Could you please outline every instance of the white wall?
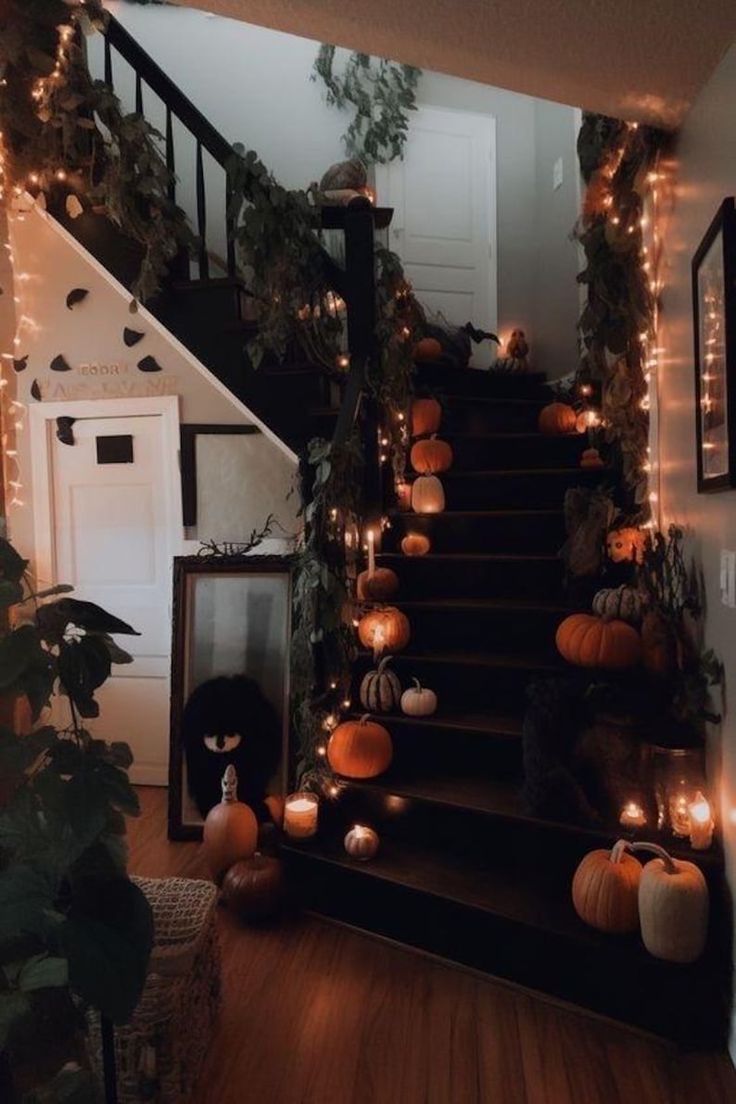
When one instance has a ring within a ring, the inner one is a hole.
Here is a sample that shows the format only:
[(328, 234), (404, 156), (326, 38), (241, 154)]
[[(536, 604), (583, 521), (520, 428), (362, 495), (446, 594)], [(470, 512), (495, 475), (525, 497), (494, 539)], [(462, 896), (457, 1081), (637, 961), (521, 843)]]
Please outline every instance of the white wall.
[[(107, 6), (224, 136), (255, 150), (283, 186), (301, 188), (320, 178), (330, 164), (345, 157), (340, 139), (351, 117), (325, 105), (322, 85), (309, 80), (318, 44), (298, 37), (188, 9), (140, 5), (110, 0)], [(499, 330), (503, 335), (519, 325), (529, 333), (539, 365), (555, 375), (569, 371), (579, 299), (570, 260), (575, 248), (566, 240), (577, 213), (577, 191), (572, 166), (575, 159), (573, 109), (443, 74), (424, 72), (419, 85), (418, 100), (423, 105), (488, 113), (497, 119), (497, 163)], [(182, 180), (182, 197), (192, 195), (193, 151), (177, 136), (177, 172)], [(133, 78), (120, 63), (113, 69), (116, 88), (132, 109)], [(565, 162), (564, 187), (552, 197), (547, 161), (562, 156)], [(213, 198), (208, 213), (208, 234), (222, 223)], [(90, 43), (101, 74), (100, 42)], [(540, 288), (540, 278), (552, 290), (547, 298)], [(537, 139), (543, 166), (537, 172)], [(566, 330), (573, 335), (565, 342), (561, 336)], [(540, 223), (539, 212), (550, 218)]]
[[(682, 129), (677, 152), (678, 167), (675, 203), (666, 234), (667, 251), (664, 284), (661, 344), (664, 348), (659, 375), (660, 490), (664, 522), (674, 521), (688, 528), (693, 550), (703, 567), (707, 594), (707, 644), (715, 649), (725, 664), (729, 695), (733, 699), (736, 670), (736, 611), (721, 605), (719, 589), (720, 550), (736, 548), (736, 491), (707, 495), (697, 495), (691, 280), (691, 259), (723, 198), (736, 194), (736, 47), (732, 47), (697, 100)], [(721, 813), (731, 893), (736, 893), (736, 721), (732, 711), (726, 713), (721, 733), (710, 733), (715, 760), (721, 759), (720, 780)], [(730, 1054), (736, 1059), (736, 1025), (734, 1021)]]

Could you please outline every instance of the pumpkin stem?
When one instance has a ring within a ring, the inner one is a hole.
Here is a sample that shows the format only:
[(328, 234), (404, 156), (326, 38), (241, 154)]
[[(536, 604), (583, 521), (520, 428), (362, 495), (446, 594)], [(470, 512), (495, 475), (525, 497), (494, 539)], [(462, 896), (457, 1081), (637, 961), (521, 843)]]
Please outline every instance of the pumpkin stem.
[(612, 847), (609, 859), (611, 863), (617, 864), (621, 862), (625, 853), (629, 846), (627, 840), (620, 839)]
[(366, 713), (361, 716), (359, 723), (361, 725), (365, 725), (369, 720), (371, 715), (370, 713)]
[(422, 687), (418, 678), (414, 677), (412, 679), (415, 689), (417, 693), (421, 692)]
[(653, 853), (662, 859), (665, 871), (669, 874), (677, 874), (677, 867), (674, 861), (668, 852), (662, 847), (654, 843), (646, 842), (640, 843), (633, 843), (628, 845), (632, 851), (644, 851)]
[(377, 670), (377, 674), (382, 674), (386, 666), (390, 661), (393, 657), (390, 655), (386, 655), (379, 662)]

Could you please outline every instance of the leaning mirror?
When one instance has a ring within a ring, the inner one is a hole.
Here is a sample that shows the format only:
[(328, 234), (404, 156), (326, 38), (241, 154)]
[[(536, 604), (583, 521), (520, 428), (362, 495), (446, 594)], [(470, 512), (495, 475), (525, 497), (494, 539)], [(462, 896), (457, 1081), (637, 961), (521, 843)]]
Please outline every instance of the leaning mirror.
[(169, 836), (173, 839), (200, 839), (206, 811), (220, 800), (220, 783), (226, 767), (232, 762), (238, 774), (240, 799), (251, 805), (260, 821), (269, 817), (269, 795), (283, 794), (286, 759), (285, 752), (288, 721), (291, 588), (291, 561), (287, 558), (271, 556), (208, 557), (176, 557), (174, 567), (169, 812)]

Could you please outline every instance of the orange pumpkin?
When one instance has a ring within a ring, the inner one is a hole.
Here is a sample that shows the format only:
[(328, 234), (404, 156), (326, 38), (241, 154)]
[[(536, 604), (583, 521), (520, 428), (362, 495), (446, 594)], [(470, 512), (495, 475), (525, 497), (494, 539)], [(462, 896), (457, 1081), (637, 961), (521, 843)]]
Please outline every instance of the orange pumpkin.
[(574, 409), (566, 403), (554, 402), (544, 407), (539, 414), (538, 427), (541, 433), (549, 435), (561, 435), (576, 432), (577, 428), (577, 417)]
[(359, 721), (345, 721), (335, 728), (329, 740), (327, 751), (328, 762), (335, 773), (349, 778), (360, 779), (374, 778), (383, 773), (391, 763), (393, 752), (391, 737), (387, 729), (381, 725), (369, 720), (369, 714), (365, 714)]
[(388, 606), (383, 608), (371, 610), (360, 619), (358, 626), (358, 637), (364, 647), (372, 649), (375, 655), (379, 655), (387, 652), (394, 653), (405, 648), (410, 639), (410, 625), (406, 615), (394, 607)]
[(442, 357), (442, 346), (436, 338), (426, 337), (419, 340), (414, 347), (413, 356), (416, 361), (432, 361)]
[(641, 657), (641, 641), (636, 628), (620, 620), (604, 620), (591, 614), (582, 613), (569, 616), (559, 625), (556, 635), (556, 645), (561, 655), (571, 663), (584, 667), (615, 669), (623, 669), (635, 665)]
[(641, 530), (635, 527), (626, 527), (619, 529), (613, 530), (608, 533), (606, 540), (607, 555), (614, 562), (642, 562), (646, 538), (646, 534)]
[(396, 594), (399, 588), (399, 579), (395, 572), (388, 568), (379, 567), (375, 569), (372, 575), (366, 570), (360, 573), (357, 580), (357, 593), (360, 601), (384, 601)]
[(452, 448), (448, 443), (435, 437), (419, 440), (413, 445), (410, 454), (410, 461), (415, 471), (424, 474), (433, 474), (446, 471), (451, 467), (453, 460)]
[(404, 554), (408, 556), (421, 556), (426, 554), (430, 551), (431, 543), (429, 539), (426, 535), (418, 533), (409, 533), (401, 540), (401, 549)]
[(580, 468), (600, 468), (604, 466), (604, 462), (596, 448), (591, 448), (583, 451), (580, 461)]
[(636, 931), (639, 925), (638, 894), (642, 871), (640, 863), (631, 855), (626, 852), (624, 841), (618, 841), (610, 851), (602, 849), (592, 851), (583, 858), (574, 875), (572, 885), (572, 897), (575, 910), (584, 922), (604, 932), (622, 934)]
[(222, 779), (222, 800), (209, 811), (205, 820), (203, 831), (203, 846), (207, 862), (214, 881), (219, 884), (226, 872), (239, 860), (249, 858), (256, 850), (259, 826), (251, 807), (237, 800), (237, 775), (234, 765), (228, 764)]
[(271, 917), (278, 911), (284, 896), (284, 878), (282, 865), (279, 859), (256, 852), (251, 858), (236, 862), (225, 874), (222, 885), (222, 899), (224, 904), (244, 921), (258, 921)]
[(439, 430), (442, 413), (442, 408), (439, 402), (433, 398), (421, 398), (413, 400), (411, 412), (412, 436), (421, 436), (435, 433)]

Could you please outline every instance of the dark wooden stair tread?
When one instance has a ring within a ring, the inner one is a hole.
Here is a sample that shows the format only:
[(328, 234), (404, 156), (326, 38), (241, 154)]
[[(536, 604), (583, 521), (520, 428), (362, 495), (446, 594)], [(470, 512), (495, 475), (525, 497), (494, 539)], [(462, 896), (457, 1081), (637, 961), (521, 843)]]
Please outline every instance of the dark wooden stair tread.
[[(559, 672), (564, 661), (560, 658), (548, 655), (530, 655), (484, 652), (433, 652), (426, 653), (412, 652), (400, 652), (393, 656), (393, 662), (407, 663), (414, 662), (423, 664), (430, 663), (447, 665), (476, 666), (499, 669)], [(372, 658), (372, 652), (363, 649), (358, 654), (364, 658)]]
[(553, 553), (484, 553), (459, 551), (455, 552), (440, 553), (430, 552), (420, 556), (407, 556), (400, 552), (382, 552), (376, 554), (376, 560), (399, 561), (406, 563), (422, 563), (443, 562), (449, 564), (459, 564), (463, 561), (484, 562), (510, 561), (529, 562), (543, 561), (548, 562), (561, 562), (558, 555)]
[(390, 509), (388, 516), (392, 519), (404, 519), (411, 521), (416, 519), (443, 520), (487, 518), (543, 518), (558, 517), (564, 513), (562, 508), (544, 507), (546, 508), (504, 508), (485, 510), (445, 510), (435, 514), (417, 514), (410, 510)]
[(470, 611), (474, 610), (489, 611), (514, 611), (554, 613), (569, 613), (574, 607), (561, 602), (546, 602), (531, 598), (432, 598), (403, 600), (399, 597), (391, 599), (391, 604), (402, 609), (420, 611), (432, 609)]
[[(372, 714), (373, 719), (391, 728), (395, 726), (403, 727), (422, 728), (426, 730), (443, 730), (468, 732), (495, 737), (501, 736), (510, 739), (520, 739), (522, 723), (520, 717), (478, 712), (465, 713), (459, 712), (445, 713), (441, 711), (430, 716), (416, 717), (393, 713)], [(357, 711), (351, 714), (353, 719), (359, 719), (365, 713)]]
[[(459, 478), (466, 479), (472, 478), (483, 479), (498, 479), (506, 477), (533, 476), (534, 478), (547, 476), (574, 475), (584, 478), (599, 477), (611, 472), (611, 468), (582, 468), (578, 466), (554, 467), (545, 466), (541, 468), (483, 469), (473, 469), (469, 470), (453, 468), (439, 474), (440, 481)], [(410, 481), (419, 477), (417, 473), (407, 471), (405, 480)]]

